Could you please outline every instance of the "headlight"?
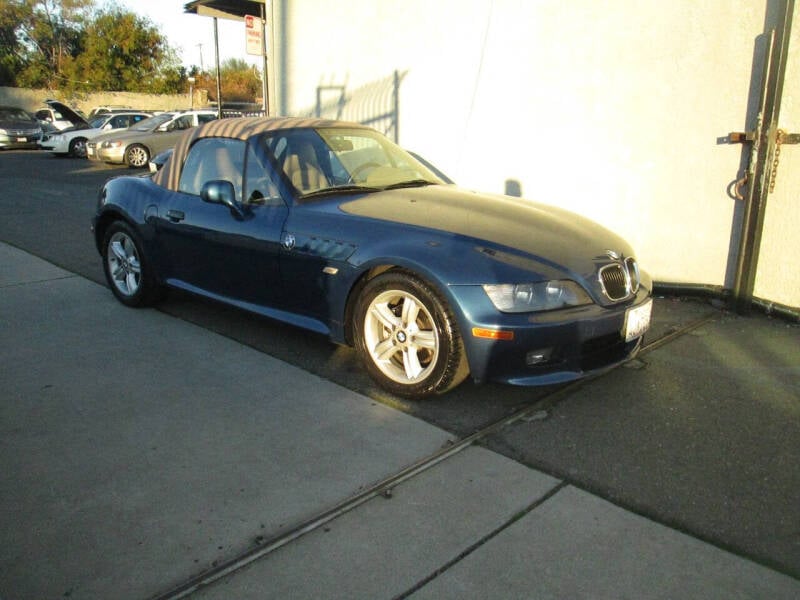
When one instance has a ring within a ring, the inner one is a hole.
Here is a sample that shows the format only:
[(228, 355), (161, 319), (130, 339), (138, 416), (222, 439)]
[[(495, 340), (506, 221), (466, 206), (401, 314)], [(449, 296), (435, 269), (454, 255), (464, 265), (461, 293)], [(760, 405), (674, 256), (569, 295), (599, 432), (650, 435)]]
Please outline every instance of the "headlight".
[(101, 145), (102, 148), (117, 148), (123, 145), (121, 141), (104, 141)]
[(8, 135), (8, 131), (5, 129), (0, 128), (0, 135)]
[(570, 280), (555, 280), (543, 282), (526, 284), (486, 284), (483, 288), (496, 308), (501, 312), (516, 313), (545, 311), (593, 303), (591, 299), (581, 286)]

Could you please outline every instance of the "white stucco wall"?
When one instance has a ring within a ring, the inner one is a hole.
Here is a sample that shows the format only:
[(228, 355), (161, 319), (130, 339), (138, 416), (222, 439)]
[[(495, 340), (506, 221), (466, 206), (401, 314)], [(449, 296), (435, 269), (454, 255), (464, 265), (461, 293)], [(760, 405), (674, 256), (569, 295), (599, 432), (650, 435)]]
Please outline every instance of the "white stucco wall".
[[(277, 103), (288, 113), (314, 104), (317, 84), (347, 84), (349, 89), (406, 69), (400, 96), (400, 144), (427, 157), (460, 184), (475, 189), (503, 193), (507, 179), (519, 181), (524, 197), (556, 204), (591, 217), (624, 235), (637, 249), (639, 260), (658, 280), (730, 286), (736, 248), (734, 222), (736, 203), (726, 191), (740, 169), (743, 146), (717, 143), (729, 132), (747, 127), (755, 47), (763, 31), (768, 1), (620, 0), (357, 0), (333, 5), (312, 0), (274, 1), (278, 22), (284, 23), (283, 42), (276, 50), (277, 78), (284, 78), (285, 97)], [(772, 211), (769, 226), (780, 241), (785, 215)], [(800, 306), (800, 285), (792, 293), (779, 295), (782, 303)], [(758, 283), (764, 294), (775, 294), (764, 278)]]

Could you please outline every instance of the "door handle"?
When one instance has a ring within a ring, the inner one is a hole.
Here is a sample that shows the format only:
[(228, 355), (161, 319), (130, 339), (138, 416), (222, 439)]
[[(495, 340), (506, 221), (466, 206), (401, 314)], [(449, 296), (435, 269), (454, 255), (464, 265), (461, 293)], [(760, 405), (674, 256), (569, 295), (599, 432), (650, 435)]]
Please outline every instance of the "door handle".
[(168, 210), (166, 214), (169, 220), (176, 223), (183, 220), (185, 218), (185, 214), (183, 211), (175, 210)]

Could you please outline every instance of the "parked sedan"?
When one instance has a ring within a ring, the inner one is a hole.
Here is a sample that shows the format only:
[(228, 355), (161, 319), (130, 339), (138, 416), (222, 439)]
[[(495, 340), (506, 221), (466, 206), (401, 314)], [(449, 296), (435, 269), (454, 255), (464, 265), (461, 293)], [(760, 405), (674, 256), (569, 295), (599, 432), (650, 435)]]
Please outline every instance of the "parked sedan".
[(20, 148), (38, 148), (42, 133), (42, 129), (37, 119), (21, 108), (10, 106), (0, 106), (0, 149), (5, 148), (11, 149)]
[(217, 118), (217, 113), (210, 110), (165, 112), (144, 120), (124, 131), (102, 134), (87, 142), (87, 157), (92, 160), (126, 165), (137, 168), (146, 167), (151, 157), (174, 146), (186, 130)]
[(475, 193), (446, 183), (415, 158), (372, 129), (358, 124), (319, 120), (243, 118), (216, 121), (184, 134), (163, 167), (150, 177), (120, 177), (107, 182), (101, 191), (92, 227), (110, 289), (120, 302), (135, 307), (156, 303), (165, 287), (182, 289), (329, 336), (334, 342), (356, 346), (370, 375), (389, 392), (417, 399), (448, 391), (470, 376), (477, 382), (492, 380), (522, 385), (559, 383), (607, 369), (634, 355), (650, 322), (652, 285), (625, 240), (592, 221), (557, 208), (517, 198)]
[(49, 99), (44, 101), (47, 106), (36, 111), (35, 115), (42, 123), (47, 123), (57, 130), (61, 130), (77, 128), (84, 128), (88, 126), (87, 118), (81, 113), (56, 100)]
[(123, 112), (125, 113), (103, 114), (90, 120), (86, 129), (68, 129), (51, 135), (41, 143), (42, 149), (48, 150), (57, 155), (67, 155), (79, 157), (86, 157), (86, 147), (87, 141), (99, 135), (124, 130), (152, 116), (150, 113), (140, 112)]

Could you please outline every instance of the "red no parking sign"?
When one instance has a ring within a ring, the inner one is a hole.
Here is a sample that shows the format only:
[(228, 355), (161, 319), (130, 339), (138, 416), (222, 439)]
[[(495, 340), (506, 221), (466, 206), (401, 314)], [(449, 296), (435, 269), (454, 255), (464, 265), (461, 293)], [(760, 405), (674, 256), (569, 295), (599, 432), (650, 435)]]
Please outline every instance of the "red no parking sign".
[(263, 29), (260, 18), (250, 15), (244, 15), (245, 25), (246, 47), (247, 54), (262, 56), (263, 42)]

